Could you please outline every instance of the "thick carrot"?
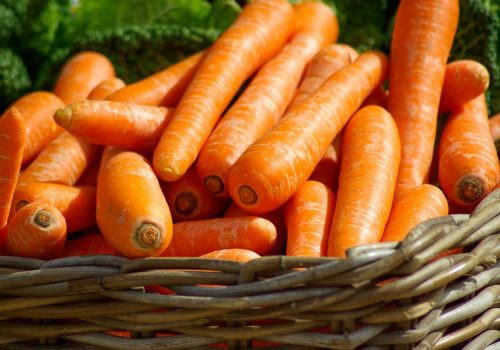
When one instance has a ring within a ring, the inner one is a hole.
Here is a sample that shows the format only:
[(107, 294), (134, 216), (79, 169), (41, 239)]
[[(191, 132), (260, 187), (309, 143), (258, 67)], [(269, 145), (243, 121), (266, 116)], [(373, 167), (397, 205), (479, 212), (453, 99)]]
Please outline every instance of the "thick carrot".
[(388, 92), (382, 87), (384, 86), (380, 86), (374, 90), (366, 99), (363, 103), (362, 106), (375, 105), (385, 108), (387, 107), (388, 99)]
[(459, 7), (458, 0), (402, 0), (397, 11), (391, 46), (388, 110), (394, 118), (397, 124), (401, 140), (401, 160), (396, 191), (396, 196), (406, 190), (420, 185), (426, 182), (431, 164), (436, 132), (438, 109), (446, 68), (446, 64), (452, 45), (457, 26)]
[(294, 27), (294, 14), (292, 6), (285, 0), (255, 0), (245, 7), (231, 27), (220, 36), (208, 52), (175, 110), (172, 120), (166, 129), (154, 153), (153, 164), (156, 173), (163, 181), (173, 181), (179, 179), (195, 161), (200, 151), (221, 115), (245, 80), (249, 78), (256, 70), (280, 51)]
[(403, 240), (412, 228), (425, 220), (448, 214), (448, 205), (446, 197), (440, 189), (430, 184), (423, 184), (407, 191), (394, 201), (389, 218), (386, 225), (381, 241), (398, 241)]
[(64, 106), (63, 102), (55, 95), (49, 92), (41, 91), (36, 91), (21, 97), (12, 104), (23, 116), (26, 124), (26, 142), (23, 155), (22, 166), (26, 165), (35, 158), (43, 148), (64, 130), (55, 124), (53, 118), (54, 112), (59, 108)]
[(387, 68), (387, 59), (383, 54), (376, 52), (364, 52), (356, 61), (333, 74), (320, 88), (305, 101), (288, 113), (268, 132), (247, 149), (229, 171), (229, 192), (235, 203), (250, 213), (261, 213), (275, 209), (285, 203), (309, 177), (331, 143), (363, 101), (380, 82)]
[(500, 113), (498, 113), (490, 118), (489, 121), (489, 127), (490, 133), (494, 141), (497, 154), (500, 158)]
[(286, 204), (284, 208), (284, 213), (287, 229), (287, 239), (286, 256), (309, 256), (313, 257), (326, 256), (327, 250), (328, 237), (330, 232), (335, 203), (335, 197), (332, 191), (328, 187), (321, 183), (316, 181), (306, 181), (290, 199)]
[(390, 214), (396, 183), (398, 168), (400, 160), (400, 142), (397, 127), (391, 115), (383, 108), (376, 106), (368, 106), (363, 108), (353, 116), (347, 125), (343, 134), (342, 157), (340, 177), (335, 211), (328, 243), (328, 256), (344, 257), (346, 249), (358, 245), (378, 242), (382, 236), (385, 226)]
[(57, 208), (49, 204), (43, 203), (32, 203), (23, 207), (13, 216), (8, 225), (7, 232), (6, 250), (11, 255), (43, 259), (50, 259), (58, 256), (62, 250), (66, 239), (66, 223), (64, 217)]
[(0, 118), (0, 230), (7, 224), (11, 203), (16, 186), (22, 161), (26, 138), (26, 125), (23, 115), (14, 107), (8, 109)]
[(145, 158), (133, 152), (121, 152), (104, 161), (99, 175), (97, 191), (97, 212), (96, 217), (99, 228), (110, 245), (118, 252), (128, 257), (140, 257), (157, 256), (168, 246), (172, 235), (172, 220), (169, 208), (161, 190), (159, 182), (149, 164)]
[(449, 200), (458, 205), (465, 206), (475, 204), (494, 189), (500, 178), (499, 162), (494, 143), (489, 131), (487, 108), (484, 94), (467, 103), (451, 114), (441, 136), (439, 147), (439, 181), (444, 192)]
[(98, 155), (100, 148), (97, 146), (89, 143), (72, 135), (67, 132), (62, 132), (56, 139), (49, 143), (33, 162), (25, 169), (19, 177), (18, 183), (40, 182), (57, 183), (73, 186), (76, 183), (89, 164), (91, 164)]
[(57, 208), (65, 218), (67, 226), (68, 233), (79, 231), (90, 228), (96, 225), (95, 214), (96, 216), (96, 189), (93, 187), (73, 187), (65, 185), (44, 183), (29, 183), (29, 184), (17, 186), (13, 199), (10, 215), (11, 217), (24, 206), (33, 203), (47, 203)]
[(119, 78), (113, 77), (104, 81), (99, 84), (92, 90), (88, 96), (88, 99), (93, 100), (103, 100), (117, 91), (125, 87), (125, 82)]
[(276, 237), (276, 230), (274, 226), (270, 221), (257, 217), (250, 216), (246, 217), (221, 218), (193, 221), (188, 221), (174, 224), (172, 240), (170, 244), (160, 256), (195, 257), (209, 253), (215, 250), (238, 248), (251, 250), (260, 255), (264, 255), (269, 252), (275, 243)]
[(489, 85), (489, 74), (487, 68), (479, 62), (472, 60), (458, 60), (447, 65), (443, 85), (439, 107), (439, 113), (442, 114), (460, 108), (460, 106), (486, 92)]
[(309, 178), (309, 180), (314, 180), (322, 183), (335, 193), (338, 187), (338, 180), (340, 172), (341, 146), (342, 138), (340, 133), (328, 147), (323, 157), (316, 166), (313, 172)]
[(239, 249), (236, 248), (232, 249), (227, 249), (217, 250), (200, 256), (201, 258), (214, 259), (229, 260), (238, 262), (242, 262), (244, 263), (257, 258), (261, 257), (260, 255), (250, 250), (244, 249)]
[(107, 99), (112, 101), (116, 101), (141, 104), (144, 105), (174, 107), (177, 105), (187, 87), (191, 81), (197, 69), (205, 56), (204, 51), (185, 58), (185, 59), (157, 73), (123, 88), (110, 95)]
[(104, 237), (100, 232), (96, 232), (92, 231), (84, 234), (83, 236), (72, 239), (67, 240), (61, 253), (60, 257), (78, 256), (87, 255), (98, 255), (102, 254), (109, 255), (119, 255), (106, 241)]
[(97, 52), (89, 51), (85, 51), (77, 54), (71, 58), (66, 62), (54, 87), (54, 93), (67, 105), (77, 101), (81, 101), (87, 98), (91, 91), (100, 83), (115, 76), (115, 72), (112, 63), (103, 55)]
[(144, 106), (136, 104), (111, 101), (80, 101), (72, 104), (65, 108), (60, 109), (55, 113), (54, 118), (57, 124), (63, 127), (72, 134), (83, 138), (92, 143), (102, 145), (112, 145), (127, 149), (138, 151), (153, 150), (171, 119), (172, 111), (164, 107), (152, 106)]
[[(307, 64), (321, 48), (337, 39), (338, 29), (337, 20), (331, 9), (320, 2), (297, 5), (295, 9), (299, 29), (292, 38), (290, 43), (273, 59), (262, 68), (241, 96), (225, 115), (202, 148), (196, 164), (198, 173), (211, 193), (215, 195), (227, 198), (229, 194), (227, 190), (227, 177), (230, 168), (247, 148), (274, 125), (282, 116), (293, 97)], [(349, 54), (345, 53), (345, 60)]]

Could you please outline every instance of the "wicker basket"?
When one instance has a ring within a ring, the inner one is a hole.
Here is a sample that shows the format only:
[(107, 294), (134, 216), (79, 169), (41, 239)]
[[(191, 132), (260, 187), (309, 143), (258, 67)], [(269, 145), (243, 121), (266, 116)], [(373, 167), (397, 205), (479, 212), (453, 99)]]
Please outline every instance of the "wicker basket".
[[(264, 257), (244, 264), (233, 262), (194, 258), (156, 258), (131, 260), (114, 256), (94, 256), (66, 258), (49, 261), (0, 256), (0, 349), (209, 349), (213, 343), (238, 349), (250, 348), (266, 341), (270, 349), (448, 349), (500, 349), (500, 262), (500, 189), (487, 196), (472, 215), (452, 215), (427, 221), (417, 226), (400, 245), (383, 243), (350, 249), (348, 259), (287, 257), (281, 256)], [(160, 285), (168, 288), (172, 293), (163, 294), (144, 287)], [(450, 255), (440, 254), (453, 248), (461, 248)], [(116, 330), (129, 331), (128, 336), (118, 336)]]

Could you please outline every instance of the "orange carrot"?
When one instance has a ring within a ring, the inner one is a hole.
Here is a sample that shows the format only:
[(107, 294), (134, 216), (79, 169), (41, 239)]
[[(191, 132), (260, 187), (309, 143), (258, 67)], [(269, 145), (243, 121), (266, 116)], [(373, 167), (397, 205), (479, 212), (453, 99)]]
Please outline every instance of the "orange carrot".
[(40, 182), (57, 183), (73, 186), (76, 183), (89, 164), (91, 164), (97, 156), (99, 152), (99, 147), (91, 144), (81, 139), (75, 137), (67, 132), (62, 132), (57, 138), (47, 145), (43, 151), (38, 156), (22, 173), (19, 177), (18, 183)]
[(421, 0), (416, 3), (412, 0), (401, 0), (396, 17), (391, 47), (388, 110), (394, 118), (397, 124), (401, 140), (401, 160), (396, 191), (396, 196), (406, 190), (420, 185), (426, 182), (431, 164), (436, 132), (438, 109), (446, 68), (446, 64), (452, 45), (458, 22), (459, 5), (457, 0)]
[(260, 255), (250, 250), (244, 249), (239, 249), (236, 248), (232, 249), (227, 249), (217, 250), (200, 256), (201, 258), (214, 259), (229, 260), (244, 263), (257, 258), (261, 257)]
[(335, 197), (332, 191), (328, 187), (321, 183), (316, 181), (306, 181), (290, 199), (286, 204), (284, 208), (284, 213), (287, 229), (287, 241), (286, 256), (309, 256), (313, 257), (326, 256), (327, 250), (328, 237), (330, 232), (335, 203)]
[(154, 153), (153, 163), (156, 174), (164, 181), (173, 181), (179, 179), (195, 161), (200, 151), (221, 115), (245, 80), (249, 78), (258, 68), (277, 54), (285, 43), (294, 26), (294, 12), (290, 4), (285, 0), (254, 0), (246, 6), (232, 25), (216, 41), (201, 64), (181, 100)]
[(162, 133), (170, 121), (172, 115), (171, 110), (164, 107), (152, 106), (144, 106), (136, 104), (111, 101), (80, 101), (72, 104), (65, 108), (57, 110), (54, 116), (56, 123), (64, 128), (72, 134), (83, 138), (91, 143), (103, 145), (112, 145), (127, 149), (138, 151), (152, 150), (158, 142)]
[(490, 133), (493, 138), (494, 141), (497, 154), (500, 158), (500, 113), (498, 113), (490, 118), (489, 121), (489, 127)]
[(5, 250), (6, 249), (7, 231), (7, 225), (0, 227), (0, 255), (4, 255), (7, 254)]
[[(331, 9), (320, 2), (297, 5), (295, 9), (299, 28), (292, 38), (290, 43), (272, 60), (267, 63), (259, 72), (241, 96), (226, 114), (203, 147), (198, 157), (197, 164), (197, 171), (211, 193), (225, 198), (229, 197), (227, 189), (227, 177), (230, 168), (244, 151), (256, 140), (272, 127), (282, 116), (293, 97), (307, 64), (322, 47), (337, 39), (338, 29), (337, 20)], [(345, 60), (349, 59), (345, 52)]]
[(172, 235), (172, 220), (169, 208), (161, 190), (160, 185), (152, 169), (145, 158), (133, 152), (121, 152), (104, 161), (99, 175), (97, 191), (97, 212), (96, 216), (97, 222), (107, 242), (118, 252), (128, 257), (140, 257), (157, 256), (168, 246)]
[(92, 227), (96, 225), (95, 214), (96, 216), (96, 189), (92, 187), (73, 187), (59, 184), (39, 183), (29, 183), (29, 184), (17, 186), (13, 199), (10, 216), (12, 216), (24, 206), (31, 203), (44, 203), (49, 204), (57, 208), (65, 218), (68, 233), (79, 231)]
[(331, 143), (363, 101), (380, 82), (386, 71), (387, 59), (383, 54), (375, 52), (364, 52), (356, 61), (333, 74), (314, 94), (287, 114), (268, 132), (246, 150), (230, 170), (228, 185), (230, 194), (236, 204), (251, 213), (261, 213), (275, 209), (285, 203), (309, 177)]
[(445, 75), (439, 107), (439, 113), (442, 114), (460, 108), (460, 106), (486, 92), (489, 85), (489, 74), (487, 68), (479, 62), (471, 60), (460, 60), (448, 64), (446, 68)]
[(248, 217), (222, 218), (194, 221), (188, 221), (174, 224), (172, 240), (169, 247), (160, 255), (166, 257), (172, 256), (181, 257), (197, 257), (211, 252), (215, 250), (238, 248), (251, 250), (260, 255), (264, 255), (269, 252), (275, 243), (276, 237), (276, 230), (274, 226), (270, 221), (257, 217), (250, 216)]
[(116, 77), (112, 77), (104, 81), (99, 84), (92, 90), (88, 96), (88, 99), (93, 100), (103, 100), (112, 94), (121, 89), (126, 85), (124, 81)]
[(323, 157), (316, 166), (313, 172), (309, 178), (309, 180), (314, 180), (322, 183), (335, 193), (338, 187), (338, 179), (340, 171), (341, 145), (342, 141), (341, 135), (340, 133), (328, 147)]
[(0, 118), (0, 230), (7, 224), (12, 198), (14, 193), (23, 156), (23, 151), (25, 146), (26, 132), (26, 127), (24, 119), (21, 113), (14, 107), (8, 109)]
[(66, 239), (66, 223), (64, 218), (57, 208), (51, 205), (43, 203), (32, 203), (23, 207), (13, 216), (8, 225), (7, 230), (7, 239), (6, 244), (7, 252), (11, 255), (43, 259), (49, 259), (58, 256), (62, 250)]
[(88, 166), (74, 186), (89, 187), (97, 187), (97, 179), (100, 167), (100, 162), (101, 156), (99, 156), (93, 163)]
[(382, 87), (384, 86), (380, 86), (374, 90), (367, 98), (363, 103), (362, 106), (375, 105), (385, 108), (387, 107), (388, 97), (388, 92)]
[(448, 206), (447, 199), (439, 188), (429, 184), (424, 184), (409, 190), (394, 201), (389, 218), (386, 225), (381, 241), (398, 241), (403, 240), (413, 227), (422, 222), (428, 219), (446, 215), (448, 214)]
[(100, 83), (115, 76), (115, 72), (112, 63), (103, 55), (97, 52), (89, 51), (85, 51), (77, 54), (71, 58), (66, 62), (54, 87), (54, 93), (67, 105), (74, 102), (86, 99), (92, 90)]
[(174, 107), (177, 105), (188, 85), (191, 81), (197, 69), (205, 56), (205, 52), (200, 52), (187, 58), (159, 72), (135, 83), (129, 85), (117, 91), (108, 97), (107, 100), (141, 104), (145, 105)]
[(335, 211), (328, 243), (328, 256), (344, 257), (346, 249), (359, 245), (378, 242), (382, 236), (387, 221), (389, 217), (394, 194), (400, 157), (400, 143), (397, 127), (391, 115), (383, 108), (376, 106), (366, 106), (355, 114), (349, 122), (343, 134), (343, 150), (339, 186)]
[(109, 255), (119, 255), (106, 241), (104, 237), (100, 232), (96, 232), (92, 231), (84, 234), (83, 236), (72, 239), (67, 240), (61, 253), (60, 257), (78, 256), (87, 255), (98, 255), (102, 254)]
[(451, 114), (441, 136), (439, 147), (439, 181), (444, 192), (449, 200), (457, 205), (464, 206), (475, 204), (494, 189), (500, 178), (499, 162), (494, 143), (489, 131), (487, 109), (484, 94), (467, 103)]

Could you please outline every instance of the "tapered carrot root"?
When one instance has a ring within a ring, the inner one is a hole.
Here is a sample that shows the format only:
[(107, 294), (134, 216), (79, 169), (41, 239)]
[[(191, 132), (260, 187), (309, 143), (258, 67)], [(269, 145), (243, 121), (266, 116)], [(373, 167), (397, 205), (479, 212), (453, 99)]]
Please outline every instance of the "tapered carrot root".
[(495, 144), (496, 152), (497, 150), (497, 155), (500, 155), (500, 113), (493, 116), (489, 119), (489, 127), (490, 133), (493, 138)]
[(338, 187), (338, 180), (340, 172), (341, 148), (342, 139), (341, 136), (343, 134), (339, 134), (334, 140), (331, 145), (329, 145), (323, 157), (316, 166), (313, 172), (309, 178), (309, 180), (314, 180), (322, 183), (335, 193)]
[(87, 255), (119, 255), (107, 242), (104, 237), (100, 232), (89, 232), (80, 237), (73, 239), (67, 240), (61, 253), (60, 257), (78, 256)]
[(235, 248), (233, 249), (226, 249), (218, 250), (199, 256), (202, 258), (214, 259), (229, 260), (239, 262), (247, 262), (254, 259), (262, 257), (260, 255), (250, 250), (244, 249), (239, 249)]
[(6, 247), (9, 254), (26, 257), (44, 259), (49, 259), (58, 256), (62, 250), (66, 239), (66, 223), (62, 214), (54, 207), (48, 204), (36, 203), (32, 203), (21, 208), (13, 217), (10, 221), (7, 230), (7, 236)]
[(90, 93), (88, 97), (89, 100), (103, 100), (112, 94), (121, 89), (126, 85), (124, 81), (116, 77), (112, 77), (102, 82), (95, 87)]
[(448, 204), (446, 198), (440, 189), (432, 185), (424, 184), (409, 190), (394, 201), (389, 218), (386, 225), (381, 241), (398, 241), (403, 240), (413, 227), (426, 220), (440, 216), (444, 216), (448, 214)]

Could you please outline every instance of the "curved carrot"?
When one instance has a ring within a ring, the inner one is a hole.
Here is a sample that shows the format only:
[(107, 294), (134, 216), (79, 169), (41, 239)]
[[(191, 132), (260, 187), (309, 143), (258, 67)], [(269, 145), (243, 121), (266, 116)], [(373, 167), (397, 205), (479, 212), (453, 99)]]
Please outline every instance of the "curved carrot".
[(68, 233), (79, 231), (90, 228), (96, 225), (95, 214), (96, 216), (96, 189), (92, 187), (73, 187), (59, 184), (39, 183), (28, 183), (30, 184), (17, 186), (13, 199), (10, 216), (12, 216), (23, 207), (31, 203), (44, 203), (49, 204), (57, 208), (65, 218)]
[(394, 201), (389, 218), (386, 225), (381, 241), (398, 241), (403, 240), (413, 227), (422, 222), (428, 219), (446, 215), (448, 214), (448, 205), (446, 197), (440, 189), (430, 184), (423, 184), (407, 191)]
[(335, 193), (338, 187), (338, 180), (340, 172), (341, 146), (342, 138), (340, 133), (328, 147), (323, 157), (316, 166), (313, 172), (309, 178), (309, 180), (314, 180), (322, 183)]
[(416, 3), (412, 0), (402, 0), (397, 11), (391, 46), (388, 110), (394, 118), (398, 126), (401, 140), (401, 160), (396, 191), (396, 196), (406, 190), (420, 185), (426, 182), (432, 160), (436, 131), (439, 102), (445, 74), (446, 64), (452, 45), (458, 22), (459, 5), (457, 0), (421, 0)]
[(115, 77), (113, 77), (103, 81), (99, 84), (92, 90), (88, 96), (88, 100), (103, 100), (117, 91), (124, 88), (126, 85), (124, 81)]
[(333, 74), (314, 94), (287, 114), (268, 132), (247, 149), (230, 170), (228, 185), (230, 194), (236, 204), (251, 213), (262, 213), (276, 208), (285, 203), (309, 177), (333, 140), (368, 95), (380, 82), (386, 71), (387, 59), (383, 54), (375, 52), (364, 52), (356, 61)]
[(400, 158), (400, 143), (397, 127), (391, 115), (383, 108), (376, 106), (369, 106), (363, 108), (354, 115), (347, 125), (343, 135), (343, 150), (340, 177), (335, 211), (328, 243), (328, 256), (344, 257), (347, 249), (354, 246), (378, 242), (382, 236), (385, 226), (390, 214), (395, 188)]
[(119, 255), (107, 242), (104, 237), (100, 232), (87, 232), (83, 236), (72, 239), (67, 240), (61, 253), (59, 256), (62, 257), (76, 256), (89, 255)]
[(217, 250), (200, 256), (200, 258), (215, 259), (228, 260), (245, 263), (251, 260), (256, 259), (261, 257), (260, 255), (250, 250), (244, 249), (239, 249), (235, 248), (233, 249), (227, 249)]
[(500, 178), (499, 162), (494, 143), (489, 131), (487, 109), (484, 94), (467, 103), (451, 114), (441, 136), (439, 147), (439, 181), (444, 192), (449, 200), (458, 205), (465, 206), (475, 204), (494, 189)]
[(190, 56), (175, 64), (157, 73), (139, 81), (129, 85), (119, 90), (107, 97), (107, 100), (134, 103), (145, 105), (175, 107), (178, 103), (187, 87), (191, 81), (195, 73), (205, 56), (205, 52), (201, 52), (194, 55)]
[(172, 220), (169, 208), (161, 190), (160, 185), (152, 169), (145, 158), (133, 152), (121, 152), (104, 161), (99, 176), (97, 191), (97, 212), (96, 217), (99, 228), (110, 245), (118, 252), (128, 257), (140, 257), (157, 256), (168, 246), (172, 235)]
[(258, 254), (263, 255), (269, 252), (275, 243), (276, 237), (276, 230), (273, 224), (269, 221), (263, 218), (248, 216), (250, 217), (219, 218), (195, 221), (188, 221), (174, 224), (174, 229), (171, 243), (161, 255), (165, 257), (173, 256), (182, 257), (197, 257), (211, 252), (215, 250), (238, 248), (251, 250)]
[(286, 204), (284, 208), (284, 213), (287, 229), (287, 241), (286, 256), (309, 256), (313, 257), (326, 256), (327, 250), (328, 237), (330, 232), (335, 203), (335, 197), (332, 191), (328, 187), (321, 183), (316, 181), (306, 181), (290, 199)]
[(282, 116), (293, 97), (307, 64), (322, 47), (337, 39), (338, 27), (336, 17), (330, 8), (319, 2), (296, 5), (295, 10), (299, 29), (295, 33), (290, 42), (278, 55), (263, 67), (245, 90), (241, 96), (229, 110), (213, 132), (199, 154), (196, 165), (198, 174), (203, 180), (209, 191), (215, 195), (227, 198), (229, 195), (227, 189), (227, 177), (230, 168), (244, 151), (256, 140), (272, 127)]
[(163, 181), (173, 181), (179, 179), (194, 162), (222, 113), (245, 80), (249, 78), (256, 70), (280, 51), (291, 33), (294, 23), (294, 13), (290, 4), (285, 0), (255, 0), (245, 7), (231, 27), (220, 36), (211, 48), (197, 71), (175, 111), (172, 120), (166, 129), (154, 153), (153, 164), (156, 173)]
[(44, 203), (31, 203), (20, 209), (11, 219), (7, 228), (6, 250), (11, 255), (43, 259), (49, 259), (58, 256), (62, 250), (66, 239), (66, 223), (64, 218), (57, 208), (51, 205)]
[(144, 106), (136, 104), (111, 101), (82, 101), (77, 102), (57, 111), (54, 116), (56, 123), (64, 128), (72, 134), (83, 138), (92, 143), (102, 145), (112, 145), (127, 149), (138, 151), (152, 150), (158, 142), (162, 133), (170, 121), (173, 112), (165, 107), (151, 106)]
[(497, 153), (498, 154), (500, 158), (500, 113), (498, 113), (490, 118), (489, 121), (489, 126), (490, 134), (492, 135)]
[(72, 57), (66, 62), (54, 87), (54, 93), (67, 105), (74, 102), (85, 100), (93, 89), (100, 83), (115, 76), (115, 72), (112, 63), (103, 55), (97, 52), (89, 51), (85, 51), (77, 54)]

